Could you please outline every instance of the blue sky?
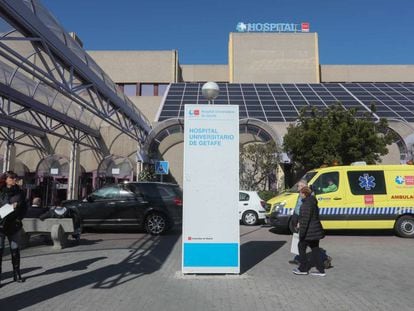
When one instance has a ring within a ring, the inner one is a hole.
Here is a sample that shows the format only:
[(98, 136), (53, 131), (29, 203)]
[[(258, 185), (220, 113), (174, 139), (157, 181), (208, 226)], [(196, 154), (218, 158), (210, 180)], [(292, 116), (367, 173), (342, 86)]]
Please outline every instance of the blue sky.
[(192, 0), (160, 0), (156, 1), (122, 0), (115, 1), (103, 0), (42, 0), (43, 4), (48, 8), (67, 30), (77, 32), (84, 43), (84, 47), (89, 50), (178, 50), (181, 64), (226, 64), (228, 60), (228, 37), (230, 32), (234, 31), (238, 22), (252, 23), (257, 22), (293, 23), (310, 22), (311, 32), (318, 32), (319, 38), (320, 64), (414, 64), (414, 0), (256, 0), (252, 1), (216, 0), (202, 1)]

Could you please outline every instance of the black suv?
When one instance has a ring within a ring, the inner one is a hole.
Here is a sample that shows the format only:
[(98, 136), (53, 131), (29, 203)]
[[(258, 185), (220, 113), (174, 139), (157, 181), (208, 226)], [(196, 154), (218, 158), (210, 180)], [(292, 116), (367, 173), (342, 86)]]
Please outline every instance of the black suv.
[(130, 182), (121, 184), (107, 185), (95, 191), (82, 201), (69, 201), (65, 202), (65, 206), (78, 210), (81, 218), (83, 227), (98, 227), (102, 228), (115, 227), (119, 228), (132, 227), (144, 228), (149, 234), (158, 235), (164, 233), (173, 227), (174, 224), (181, 224), (182, 220), (182, 192), (178, 185), (165, 183), (147, 182)]

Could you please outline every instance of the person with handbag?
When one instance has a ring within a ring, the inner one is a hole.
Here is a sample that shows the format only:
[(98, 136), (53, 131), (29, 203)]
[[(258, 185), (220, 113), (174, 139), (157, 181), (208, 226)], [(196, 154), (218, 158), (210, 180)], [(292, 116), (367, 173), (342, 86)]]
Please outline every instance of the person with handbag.
[(17, 175), (12, 171), (8, 171), (0, 176), (0, 207), (9, 204), (13, 205), (14, 211), (1, 220), (0, 227), (0, 288), (1, 286), (1, 272), (2, 258), (5, 245), (5, 239), (7, 238), (9, 242), (12, 260), (13, 270), (13, 280), (19, 283), (25, 282), (21, 277), (20, 268), (19, 231), (22, 229), (22, 220), (26, 212), (27, 208), (23, 190), (16, 184)]
[[(310, 275), (321, 276), (325, 276), (325, 268), (320, 254), (319, 241), (324, 238), (325, 234), (319, 217), (319, 210), (317, 201), (309, 187), (303, 187), (299, 192), (302, 199), (302, 204), (300, 208), (299, 221), (299, 241), (298, 245), (299, 255), (299, 260), (300, 264), (298, 268), (293, 270), (292, 272), (297, 275), (305, 275), (309, 274), (310, 267), (314, 265), (318, 271), (312, 271)], [(311, 248), (311, 262), (309, 263), (306, 256), (306, 250), (308, 246)]]

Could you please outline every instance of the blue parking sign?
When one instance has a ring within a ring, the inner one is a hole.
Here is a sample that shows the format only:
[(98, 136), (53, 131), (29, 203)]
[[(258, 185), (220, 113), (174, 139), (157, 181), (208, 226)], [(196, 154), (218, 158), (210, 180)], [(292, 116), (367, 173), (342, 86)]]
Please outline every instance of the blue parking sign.
[(157, 161), (155, 164), (155, 173), (161, 175), (167, 175), (169, 172), (169, 162), (167, 161)]

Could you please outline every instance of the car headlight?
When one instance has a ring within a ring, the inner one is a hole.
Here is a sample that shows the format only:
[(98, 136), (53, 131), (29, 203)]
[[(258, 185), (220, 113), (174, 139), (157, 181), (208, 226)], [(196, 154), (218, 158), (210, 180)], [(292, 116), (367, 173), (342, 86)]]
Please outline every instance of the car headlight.
[(274, 204), (273, 209), (274, 212), (281, 213), (286, 204), (285, 202), (276, 202), (278, 203)]

